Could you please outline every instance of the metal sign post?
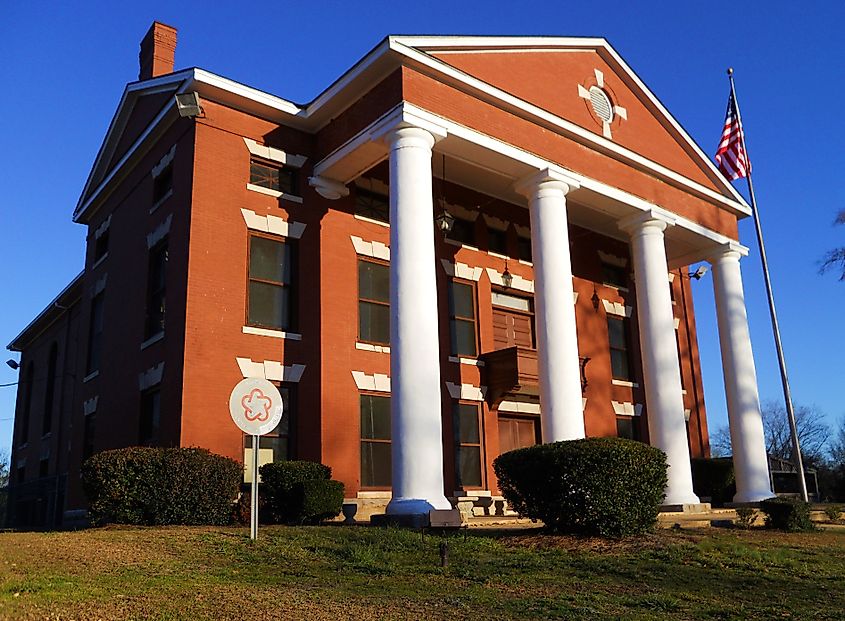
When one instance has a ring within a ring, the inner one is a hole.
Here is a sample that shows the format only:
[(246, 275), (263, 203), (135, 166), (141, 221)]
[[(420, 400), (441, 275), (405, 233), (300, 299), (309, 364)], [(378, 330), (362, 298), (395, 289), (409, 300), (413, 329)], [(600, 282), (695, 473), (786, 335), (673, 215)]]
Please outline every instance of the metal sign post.
[(272, 383), (262, 378), (246, 378), (237, 384), (232, 391), (229, 402), (230, 415), (239, 429), (252, 437), (252, 464), (245, 464), (249, 469), (251, 477), (250, 538), (256, 540), (258, 528), (258, 489), (260, 437), (274, 430), (282, 420), (283, 412), (283, 403), (279, 391)]

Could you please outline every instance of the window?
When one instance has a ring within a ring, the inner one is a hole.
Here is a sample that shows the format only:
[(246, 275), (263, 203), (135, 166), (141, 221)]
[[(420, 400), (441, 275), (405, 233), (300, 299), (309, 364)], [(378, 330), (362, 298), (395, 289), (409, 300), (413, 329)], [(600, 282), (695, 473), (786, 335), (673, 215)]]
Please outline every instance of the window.
[(623, 438), (631, 440), (640, 441), (639, 423), (635, 417), (626, 416), (622, 417), (617, 417), (617, 436)]
[(390, 397), (362, 394), (360, 398), (361, 430), (361, 486), (367, 488), (387, 488), (391, 486), (391, 430)]
[(263, 327), (280, 330), (287, 330), (293, 328), (292, 299), (292, 247), (290, 242), (251, 234), (249, 241), (249, 276), (247, 321), (248, 325)]
[(602, 280), (604, 284), (619, 288), (627, 288), (628, 280), (627, 270), (623, 267), (618, 266), (605, 263), (602, 263)]
[(165, 239), (154, 246), (150, 251), (148, 269), (146, 313), (145, 329), (144, 333), (145, 339), (149, 338), (163, 332), (165, 327), (165, 301), (166, 275), (168, 259), (168, 251), (167, 240)]
[(85, 416), (84, 423), (83, 434), (82, 457), (83, 461), (94, 454), (95, 418), (95, 414), (92, 413)]
[(94, 251), (94, 262), (98, 261), (108, 253), (109, 233), (108, 228), (95, 240)]
[(17, 469), (17, 484), (21, 484), (25, 482), (26, 474), (26, 470), (25, 466), (19, 466)]
[(101, 346), (102, 345), (104, 294), (105, 293), (101, 292), (92, 298), (89, 325), (89, 332), (86, 373), (89, 374), (99, 370)]
[(53, 407), (56, 378), (57, 356), (58, 356), (57, 345), (55, 341), (51, 346), (49, 357), (47, 379), (47, 384), (45, 390), (45, 397), (42, 430), (42, 436), (50, 433), (52, 424), (53, 412)]
[(145, 446), (158, 446), (160, 443), (160, 389), (147, 390), (141, 394), (141, 408), (139, 438), (140, 445)]
[(152, 201), (153, 205), (157, 205), (160, 201), (164, 200), (172, 189), (173, 183), (173, 163), (171, 162), (153, 179), (153, 196)]
[(389, 344), (390, 338), (390, 328), (389, 265), (359, 258), (358, 263), (359, 289), (359, 340), (372, 343)]
[(454, 404), (453, 411), (454, 439), (456, 451), (456, 484), (459, 489), (478, 488), (483, 487), (482, 464), (482, 449), (480, 417), (480, 407), (474, 403), (458, 403)]
[(517, 240), (518, 258), (523, 261), (529, 262), (529, 263), (533, 261), (532, 254), (531, 239), (528, 237), (517, 236)]
[(615, 379), (630, 381), (632, 380), (628, 347), (629, 340), (627, 319), (617, 317), (607, 316), (611, 360), (612, 376)]
[(490, 227), (487, 228), (488, 234), (488, 251), (508, 256), (507, 232), (502, 230), (497, 229)]
[(476, 332), (475, 293), (473, 285), (464, 282), (452, 281), (449, 288), (449, 301), (451, 345), (453, 355), (473, 357), (477, 355), (476, 338)]
[(34, 379), (34, 363), (30, 361), (26, 370), (23, 388), (23, 409), (21, 414), (18, 432), (18, 445), (23, 445), (28, 442), (32, 395)]
[(447, 233), (446, 238), (464, 245), (476, 246), (475, 235), (475, 223), (472, 221), (456, 217), (451, 230)]
[(355, 214), (359, 216), (368, 218), (385, 223), (389, 223), (389, 199), (387, 196), (361, 188), (356, 188), (355, 193)]
[(49, 458), (42, 458), (39, 463), (39, 478), (44, 478), (48, 476), (49, 470)]
[(287, 194), (296, 195), (297, 170), (293, 168), (275, 165), (255, 159), (250, 159), (250, 184)]
[[(295, 428), (293, 421), (296, 420), (292, 395), (294, 391), (289, 386), (277, 386), (283, 401), (283, 416), (276, 428), (259, 438), (259, 451), (266, 450), (272, 450), (272, 461), (286, 461), (294, 458), (295, 454), (292, 439), (291, 430)], [(244, 434), (244, 448), (251, 449), (252, 445), (252, 440), (251, 436)]]

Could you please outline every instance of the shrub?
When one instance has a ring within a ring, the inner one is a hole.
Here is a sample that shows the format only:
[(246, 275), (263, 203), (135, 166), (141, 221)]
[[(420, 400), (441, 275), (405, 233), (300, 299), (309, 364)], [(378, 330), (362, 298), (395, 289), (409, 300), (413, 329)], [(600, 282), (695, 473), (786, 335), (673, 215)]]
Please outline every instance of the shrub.
[(666, 455), (660, 450), (642, 443), (618, 438), (590, 438), (522, 448), (499, 456), (493, 463), (503, 495), (513, 509), (523, 516), (542, 521), (552, 531), (618, 536), (646, 532), (655, 525), (667, 481)]
[(344, 497), (344, 485), (339, 481), (319, 479), (301, 481), (295, 485), (291, 494), (292, 504), (296, 509), (298, 521), (302, 523), (318, 523), (326, 519), (330, 519), (340, 514)]
[(305, 461), (281, 461), (263, 465), (260, 469), (261, 479), (261, 492), (265, 495), (273, 520), (282, 523), (300, 523), (313, 516), (306, 515), (305, 504), (310, 503), (305, 492), (316, 488), (309, 487), (301, 489), (301, 484), (308, 481), (328, 481), (331, 477), (331, 468), (320, 463)]
[(811, 531), (816, 529), (810, 518), (810, 505), (800, 499), (781, 497), (777, 497), (761, 501), (761, 509), (766, 514), (765, 523), (767, 527), (792, 532)]
[(755, 520), (756, 512), (752, 507), (738, 507), (736, 510), (737, 519), (735, 523), (738, 528), (749, 530), (753, 525)]
[(842, 508), (837, 505), (827, 505), (824, 510), (825, 514), (829, 521), (834, 522), (838, 520), (842, 512)]
[(696, 458), (691, 462), (694, 493), (700, 497), (710, 497), (712, 506), (722, 506), (731, 502), (736, 492), (733, 463), (731, 458), (716, 458), (712, 459)]
[(89, 500), (89, 515), (93, 524), (116, 523), (154, 525), (179, 524), (227, 524), (231, 518), (232, 504), (235, 500), (242, 477), (242, 466), (234, 460), (197, 448), (157, 448), (131, 447), (98, 453), (85, 461), (82, 467), (83, 488)]

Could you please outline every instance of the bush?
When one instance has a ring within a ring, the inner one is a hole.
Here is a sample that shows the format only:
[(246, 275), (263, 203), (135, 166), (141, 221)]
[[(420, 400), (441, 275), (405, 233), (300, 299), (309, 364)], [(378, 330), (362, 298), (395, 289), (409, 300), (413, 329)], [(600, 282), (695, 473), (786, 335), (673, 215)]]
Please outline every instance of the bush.
[(761, 510), (766, 514), (765, 523), (767, 527), (792, 532), (811, 531), (816, 529), (810, 518), (810, 505), (800, 499), (781, 497), (777, 497), (761, 501)]
[(344, 496), (344, 486), (341, 482), (332, 480), (315, 479), (303, 481), (294, 486), (291, 496), (293, 506), (297, 509), (299, 522), (312, 524), (336, 517), (341, 512)]
[(543, 521), (550, 530), (561, 532), (621, 536), (649, 531), (655, 524), (667, 481), (666, 455), (658, 449), (642, 443), (618, 438), (589, 438), (522, 448), (499, 456), (493, 463), (503, 495), (513, 509), (523, 516)]
[(83, 487), (89, 501), (89, 515), (93, 524), (115, 523), (153, 525), (182, 524), (225, 524), (229, 522), (242, 477), (242, 466), (234, 460), (197, 448), (157, 448), (131, 447), (98, 453), (85, 461), (82, 467)]
[[(273, 520), (282, 523), (301, 523), (308, 520), (315, 520), (317, 516), (325, 513), (331, 505), (322, 503), (319, 498), (331, 498), (328, 488), (336, 489), (336, 486), (303, 486), (305, 482), (320, 481), (329, 481), (331, 477), (331, 468), (320, 463), (305, 461), (281, 461), (263, 465), (260, 469), (261, 479), (261, 492), (265, 495)], [(308, 492), (315, 492), (319, 499), (311, 499)], [(340, 504), (337, 510), (330, 518), (340, 512)], [(340, 484), (341, 504), (343, 491)], [(314, 510), (318, 512), (309, 513)]]
[(756, 516), (756, 511), (750, 507), (737, 507), (736, 512), (737, 518), (735, 523), (737, 527), (748, 530), (753, 526)]
[(829, 521), (834, 522), (838, 520), (842, 512), (842, 508), (837, 505), (827, 505), (824, 509), (825, 514)]
[(700, 497), (710, 497), (712, 506), (722, 506), (731, 502), (736, 492), (733, 463), (731, 458), (716, 458), (712, 459), (696, 458), (691, 461), (694, 492)]

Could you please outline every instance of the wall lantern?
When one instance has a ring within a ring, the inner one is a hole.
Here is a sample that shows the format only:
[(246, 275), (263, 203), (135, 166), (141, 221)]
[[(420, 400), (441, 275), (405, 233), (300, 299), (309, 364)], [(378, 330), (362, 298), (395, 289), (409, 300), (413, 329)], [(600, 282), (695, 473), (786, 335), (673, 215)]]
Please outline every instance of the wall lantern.
[(594, 284), (594, 289), (593, 294), (591, 297), (591, 301), (594, 309), (597, 313), (599, 309), (600, 300), (597, 294), (597, 290)]
[(435, 218), (435, 222), (438, 228), (445, 236), (452, 230), (455, 220), (454, 216), (447, 211), (445, 207), (445, 201), (441, 201), (442, 209), (439, 215)]
[(508, 264), (506, 260), (505, 265), (504, 273), (503, 271), (501, 278), (504, 289), (509, 289), (513, 282), (513, 275), (509, 271)]
[(690, 272), (687, 276), (691, 279), (700, 280), (707, 272), (709, 268), (705, 265), (700, 265), (694, 272)]

